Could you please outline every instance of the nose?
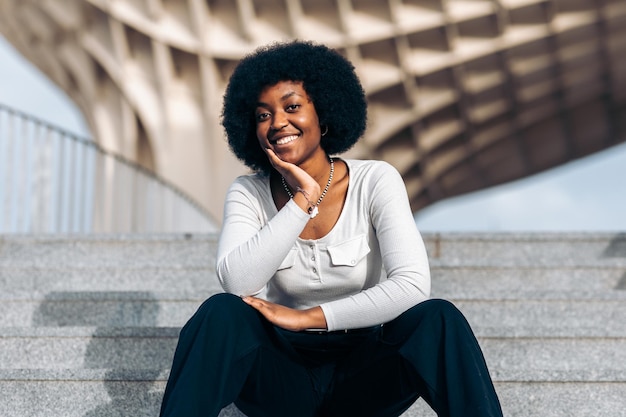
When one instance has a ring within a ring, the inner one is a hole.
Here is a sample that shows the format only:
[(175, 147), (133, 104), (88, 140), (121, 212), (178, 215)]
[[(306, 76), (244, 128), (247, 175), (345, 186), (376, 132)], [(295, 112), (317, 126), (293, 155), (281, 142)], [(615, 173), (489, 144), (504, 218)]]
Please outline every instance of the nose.
[(272, 120), (271, 128), (275, 131), (278, 131), (282, 129), (288, 125), (288, 121), (285, 114), (282, 112), (277, 112), (274, 116)]

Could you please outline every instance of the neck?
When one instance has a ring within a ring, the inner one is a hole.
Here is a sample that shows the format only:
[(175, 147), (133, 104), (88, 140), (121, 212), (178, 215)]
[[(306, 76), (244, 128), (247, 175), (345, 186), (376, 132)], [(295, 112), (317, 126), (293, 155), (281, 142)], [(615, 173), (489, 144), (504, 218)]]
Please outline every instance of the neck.
[(328, 180), (330, 169), (330, 158), (324, 152), (321, 156), (310, 163), (300, 166), (303, 170), (307, 172), (313, 179), (317, 181), (319, 185), (323, 188), (326, 184)]

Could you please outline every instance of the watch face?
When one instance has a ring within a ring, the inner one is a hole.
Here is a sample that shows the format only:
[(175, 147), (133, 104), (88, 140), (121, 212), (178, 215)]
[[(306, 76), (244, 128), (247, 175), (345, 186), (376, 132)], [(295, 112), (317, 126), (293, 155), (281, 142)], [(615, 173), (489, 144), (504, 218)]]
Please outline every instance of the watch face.
[(313, 218), (317, 216), (319, 212), (318, 207), (317, 206), (313, 206), (308, 209), (309, 214), (310, 218)]

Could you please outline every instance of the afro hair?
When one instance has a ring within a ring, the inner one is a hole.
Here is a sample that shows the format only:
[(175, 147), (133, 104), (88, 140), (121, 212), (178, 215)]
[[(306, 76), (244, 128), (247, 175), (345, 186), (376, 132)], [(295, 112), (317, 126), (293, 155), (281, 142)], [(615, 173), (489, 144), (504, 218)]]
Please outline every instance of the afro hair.
[(254, 171), (268, 174), (272, 168), (266, 155), (259, 145), (256, 134), (255, 110), (259, 95), (265, 87), (274, 85), (281, 81), (300, 81), (314, 104), (321, 126), (328, 126), (327, 134), (322, 137), (321, 146), (330, 155), (345, 152), (353, 146), (365, 131), (367, 120), (367, 105), (364, 91), (353, 65), (339, 53), (325, 46), (306, 41), (293, 41), (284, 43), (275, 43), (259, 48), (241, 60), (231, 76), (225, 93), (222, 114), (222, 122), (230, 147), (238, 159)]

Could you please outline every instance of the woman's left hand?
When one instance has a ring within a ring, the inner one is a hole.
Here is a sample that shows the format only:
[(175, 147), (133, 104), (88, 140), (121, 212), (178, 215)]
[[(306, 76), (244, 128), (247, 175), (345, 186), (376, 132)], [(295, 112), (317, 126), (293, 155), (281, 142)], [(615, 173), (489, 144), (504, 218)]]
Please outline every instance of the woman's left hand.
[(322, 309), (318, 307), (305, 310), (298, 310), (290, 308), (252, 296), (246, 296), (241, 299), (257, 310), (270, 322), (279, 327), (292, 331), (301, 331), (307, 329), (326, 329), (327, 325)]

